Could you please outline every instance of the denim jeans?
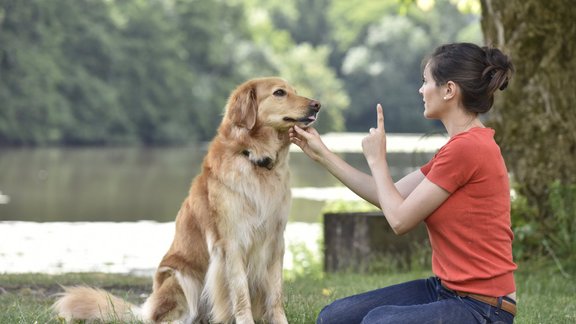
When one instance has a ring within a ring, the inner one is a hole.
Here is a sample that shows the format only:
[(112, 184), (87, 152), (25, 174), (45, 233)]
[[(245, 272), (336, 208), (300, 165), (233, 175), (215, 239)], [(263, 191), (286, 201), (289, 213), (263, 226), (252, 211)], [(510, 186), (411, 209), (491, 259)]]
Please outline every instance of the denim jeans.
[(337, 300), (325, 307), (320, 313), (317, 320), (317, 324), (353, 324), (400, 323), (405, 324), (442, 323), (446, 324), (451, 323), (459, 324), (478, 323), (513, 323), (514, 318), (512, 314), (471, 298), (458, 296), (454, 292), (443, 287), (437, 277), (412, 281), (387, 287)]

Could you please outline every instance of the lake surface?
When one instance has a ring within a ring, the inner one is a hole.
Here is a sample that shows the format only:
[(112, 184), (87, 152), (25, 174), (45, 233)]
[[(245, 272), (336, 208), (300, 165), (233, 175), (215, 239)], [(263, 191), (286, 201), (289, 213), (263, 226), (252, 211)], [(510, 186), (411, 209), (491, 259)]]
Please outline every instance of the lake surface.
[[(199, 172), (206, 145), (177, 148), (64, 148), (0, 149), (0, 273), (20, 273), (113, 272), (150, 276), (171, 242), (174, 231), (174, 218), (188, 190), (191, 180)], [(322, 168), (293, 146), (290, 159), (293, 199), (290, 220), (285, 232), (286, 246), (284, 269), (291, 269), (295, 262), (311, 255), (298, 255), (304, 248), (320, 259), (321, 253), (319, 243), (322, 236), (321, 210), (328, 200), (352, 200), (359, 199)], [(425, 137), (418, 135), (388, 135), (389, 162), (394, 179), (424, 164), (447, 139), (441, 136)], [(328, 134), (323, 136), (327, 145), (354, 166), (367, 172), (368, 168), (361, 152), (361, 140), (365, 134)]]
[[(0, 221), (13, 220), (19, 221), (52, 222), (104, 221), (121, 222), (148, 220), (163, 222), (173, 221), (182, 201), (186, 197), (192, 178), (199, 172), (206, 145), (188, 147), (170, 148), (60, 148), (0, 149)], [(292, 176), (291, 183), (294, 196), (290, 221), (319, 222), (321, 210), (327, 200), (336, 199), (355, 199), (354, 195), (326, 171), (293, 146), (290, 162)], [(395, 140), (389, 139), (389, 158), (393, 177), (397, 178), (417, 168), (430, 158), (434, 151), (446, 138), (426, 138), (418, 135), (410, 136), (402, 135)], [(325, 136), (327, 145), (335, 151), (347, 151), (339, 153), (348, 162), (359, 169), (369, 172), (363, 156), (360, 152), (362, 134), (334, 134)]]

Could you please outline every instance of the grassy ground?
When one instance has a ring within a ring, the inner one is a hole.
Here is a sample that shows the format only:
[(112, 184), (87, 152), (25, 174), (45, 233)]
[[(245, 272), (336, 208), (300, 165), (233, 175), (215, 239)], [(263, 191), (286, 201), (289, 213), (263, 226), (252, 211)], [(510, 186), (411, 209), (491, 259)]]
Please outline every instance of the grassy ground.
[[(5, 274), (0, 276), (0, 323), (59, 323), (49, 308), (54, 299), (53, 295), (61, 291), (60, 285), (87, 284), (104, 288), (135, 303), (141, 303), (150, 290), (151, 280), (147, 278), (102, 274), (73, 274), (52, 276), (37, 274)], [(535, 264), (523, 265), (517, 275), (519, 306), (519, 314), (516, 319), (516, 323), (576, 323), (576, 285), (573, 271), (567, 279), (551, 264)], [(429, 276), (429, 272), (415, 272), (374, 275), (342, 274), (334, 275), (298, 277), (287, 281), (285, 287), (285, 301), (289, 322), (295, 324), (303, 324), (314, 323), (316, 315), (323, 306), (337, 298), (387, 285)]]

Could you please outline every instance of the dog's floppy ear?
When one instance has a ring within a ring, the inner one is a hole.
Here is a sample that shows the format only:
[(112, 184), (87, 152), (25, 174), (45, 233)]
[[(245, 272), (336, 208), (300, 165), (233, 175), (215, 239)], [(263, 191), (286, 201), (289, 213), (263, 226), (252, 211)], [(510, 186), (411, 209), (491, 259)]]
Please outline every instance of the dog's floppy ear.
[(257, 103), (256, 89), (253, 84), (247, 84), (240, 87), (233, 92), (229, 100), (228, 109), (228, 115), (230, 119), (235, 125), (246, 128), (250, 130), (256, 125), (258, 101)]

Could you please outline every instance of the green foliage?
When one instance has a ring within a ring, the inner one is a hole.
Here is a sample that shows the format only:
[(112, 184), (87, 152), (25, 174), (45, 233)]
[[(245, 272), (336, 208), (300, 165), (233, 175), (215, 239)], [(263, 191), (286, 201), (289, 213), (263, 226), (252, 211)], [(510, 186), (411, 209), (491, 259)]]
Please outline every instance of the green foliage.
[(576, 252), (576, 238), (573, 234), (576, 230), (576, 184), (563, 184), (558, 180), (549, 185), (548, 194), (548, 204), (545, 208), (551, 210), (551, 217), (543, 220), (537, 205), (530, 203), (526, 197), (518, 194), (513, 200), (511, 209), (512, 221), (515, 237), (514, 253), (516, 258), (520, 260), (533, 259), (544, 256), (553, 259), (558, 267), (562, 272), (566, 268), (572, 270), (576, 269), (576, 261), (573, 257)]
[(175, 1), (170, 3), (159, 1), (124, 1), (57, 0), (48, 2), (38, 1), (27, 2), (3, 1), (0, 5), (3, 13), (0, 32), (0, 101), (4, 104), (0, 113), (0, 144), (69, 144), (76, 145), (125, 144), (140, 143), (148, 145), (171, 144), (197, 139), (205, 140), (213, 137), (228, 95), (235, 85), (248, 77), (233, 70), (244, 58), (234, 55), (239, 44), (251, 39), (243, 26), (244, 12), (242, 7), (220, 2)]
[[(189, 99), (187, 85), (192, 82), (184, 61), (178, 59), (176, 44), (177, 30), (169, 25), (166, 8), (153, 1), (139, 7), (134, 3), (118, 2), (118, 9), (115, 2), (54, 0), (50, 1), (15, 2), (5, 1), (0, 5), (6, 14), (0, 35), (1, 50), (0, 88), (7, 90), (0, 93), (4, 115), (0, 117), (0, 144), (99, 144), (143, 142), (147, 144), (181, 140), (187, 136), (173, 131), (175, 123), (179, 130), (186, 131), (188, 118), (182, 118), (187, 112)], [(114, 15), (121, 11), (125, 15), (122, 25)]]
[(236, 85), (249, 78), (268, 75), (278, 75), (295, 84), (299, 91), (322, 102), (324, 108), (317, 126), (320, 131), (365, 130), (373, 120), (374, 103), (380, 101), (393, 108), (387, 120), (390, 131), (426, 131), (427, 123), (422, 122), (419, 95), (419, 61), (432, 44), (457, 37), (451, 30), (468, 30), (463, 38), (478, 34), (476, 16), (460, 14), (449, 0), (437, 1), (434, 7), (425, 11), (410, 2), (357, 0), (300, 0), (289, 2), (277, 0), (217, 1), (178, 0), (172, 1), (147, 0), (107, 1), (79, 0), (28, 1), (0, 0), (0, 145), (86, 145), (131, 144), (158, 145), (211, 139), (219, 122), (228, 94)]
[[(20, 1), (6, 1), (0, 6), (2, 14), (0, 30), (0, 101), (1, 105), (0, 114), (0, 144), (20, 143), (25, 144), (58, 140), (62, 137), (60, 126), (67, 121), (66, 115), (69, 109), (66, 105), (65, 98), (53, 91), (65, 77), (58, 67), (58, 61), (50, 59), (57, 54), (54, 44), (59, 40), (49, 38), (48, 28), (51, 21), (38, 19), (46, 11), (45, 5), (38, 4), (34, 7)], [(32, 26), (26, 23), (34, 20), (38, 22)], [(54, 12), (47, 12), (49, 16)]]
[(340, 53), (346, 53), (350, 47), (356, 46), (362, 42), (370, 25), (378, 22), (383, 16), (398, 15), (398, 11), (399, 7), (396, 1), (377, 1), (355, 0), (333, 0), (333, 5), (329, 8), (328, 12), (330, 24), (331, 37), (333, 41), (335, 50)]
[[(278, 75), (290, 81), (298, 90), (300, 94), (319, 100), (322, 104), (321, 115), (315, 127), (322, 133), (330, 131), (344, 131), (343, 111), (349, 107), (349, 99), (342, 81), (337, 76), (334, 70), (329, 65), (329, 58), (330, 48), (326, 46), (319, 46), (315, 47), (306, 42), (298, 44), (294, 44), (293, 35), (279, 30), (274, 25), (270, 14), (260, 10), (259, 6), (255, 8), (250, 8), (248, 12), (249, 19), (252, 23), (251, 27), (258, 52), (252, 53), (259, 60), (242, 64), (243, 74), (252, 75), (260, 75), (273, 74)], [(274, 41), (279, 38), (280, 42)]]
[(537, 211), (534, 207), (530, 206), (526, 197), (515, 191), (511, 203), (511, 216), (512, 228), (514, 232), (513, 252), (516, 260), (522, 260), (530, 258), (534, 252), (540, 248), (542, 239), (542, 230), (540, 225), (537, 221)]
[[(378, 19), (366, 26), (363, 36), (354, 46), (347, 50), (343, 57), (340, 70), (355, 107), (347, 111), (345, 118), (347, 130), (364, 131), (372, 125), (374, 117), (374, 109), (377, 103), (381, 103), (386, 109), (386, 130), (392, 132), (432, 132), (438, 128), (438, 124), (427, 121), (422, 117), (422, 99), (418, 92), (421, 85), (422, 62), (426, 55), (441, 43), (460, 41), (470, 41), (475, 42), (480, 40), (480, 33), (473, 35), (468, 27), (477, 25), (478, 17), (471, 14), (463, 15), (455, 5), (447, 0), (436, 1), (436, 5), (425, 11), (414, 4), (408, 6), (405, 15), (398, 14), (399, 7), (383, 12)], [(458, 33), (462, 30), (467, 30), (467, 33)]]
[(562, 268), (561, 260), (567, 260), (569, 267), (576, 269), (576, 261), (574, 258), (576, 251), (576, 235), (573, 234), (576, 232), (576, 184), (563, 184), (559, 181), (554, 181), (549, 188), (549, 200), (550, 209), (553, 211), (552, 216), (545, 224), (546, 232), (546, 238), (545, 245), (549, 240), (550, 244), (547, 247), (549, 253), (555, 260), (558, 266)]
[(432, 1), (430, 6), (424, 6), (418, 1), (384, 1), (350, 0), (322, 1), (300, 0), (289, 2), (274, 0), (252, 0), (255, 5), (268, 8), (271, 17), (270, 22), (278, 29), (289, 32), (292, 39), (298, 44), (306, 43), (318, 48), (327, 48), (330, 52), (329, 63), (343, 83), (353, 106), (342, 111), (346, 129), (350, 131), (364, 131), (373, 124), (375, 104), (379, 102), (388, 108), (386, 123), (387, 130), (394, 132), (430, 132), (438, 125), (422, 119), (422, 103), (418, 91), (421, 81), (421, 62), (424, 56), (438, 44), (453, 41), (482, 41), (478, 21), (478, 14), (468, 10), (462, 13), (459, 8), (466, 9), (462, 2), (470, 3), (475, 1), (460, 1), (446, 0)]
[(294, 279), (298, 277), (321, 278), (322, 276), (322, 268), (321, 251), (312, 251), (303, 243), (289, 245), (288, 247), (292, 255), (292, 269), (284, 271), (284, 277), (288, 280)]
[(347, 117), (348, 129), (363, 131), (369, 127), (363, 121), (374, 119), (376, 103), (380, 103), (386, 108), (386, 129), (391, 132), (407, 132), (426, 129), (427, 122), (422, 116), (422, 100), (418, 93), (421, 77), (420, 63), (427, 51), (431, 46), (425, 31), (406, 16), (388, 16), (381, 19), (379, 24), (373, 26), (368, 29), (365, 43), (350, 49), (344, 59), (342, 67), (342, 72), (347, 80), (348, 89), (349, 93), (360, 93), (364, 95), (353, 98), (356, 108), (350, 111)]

